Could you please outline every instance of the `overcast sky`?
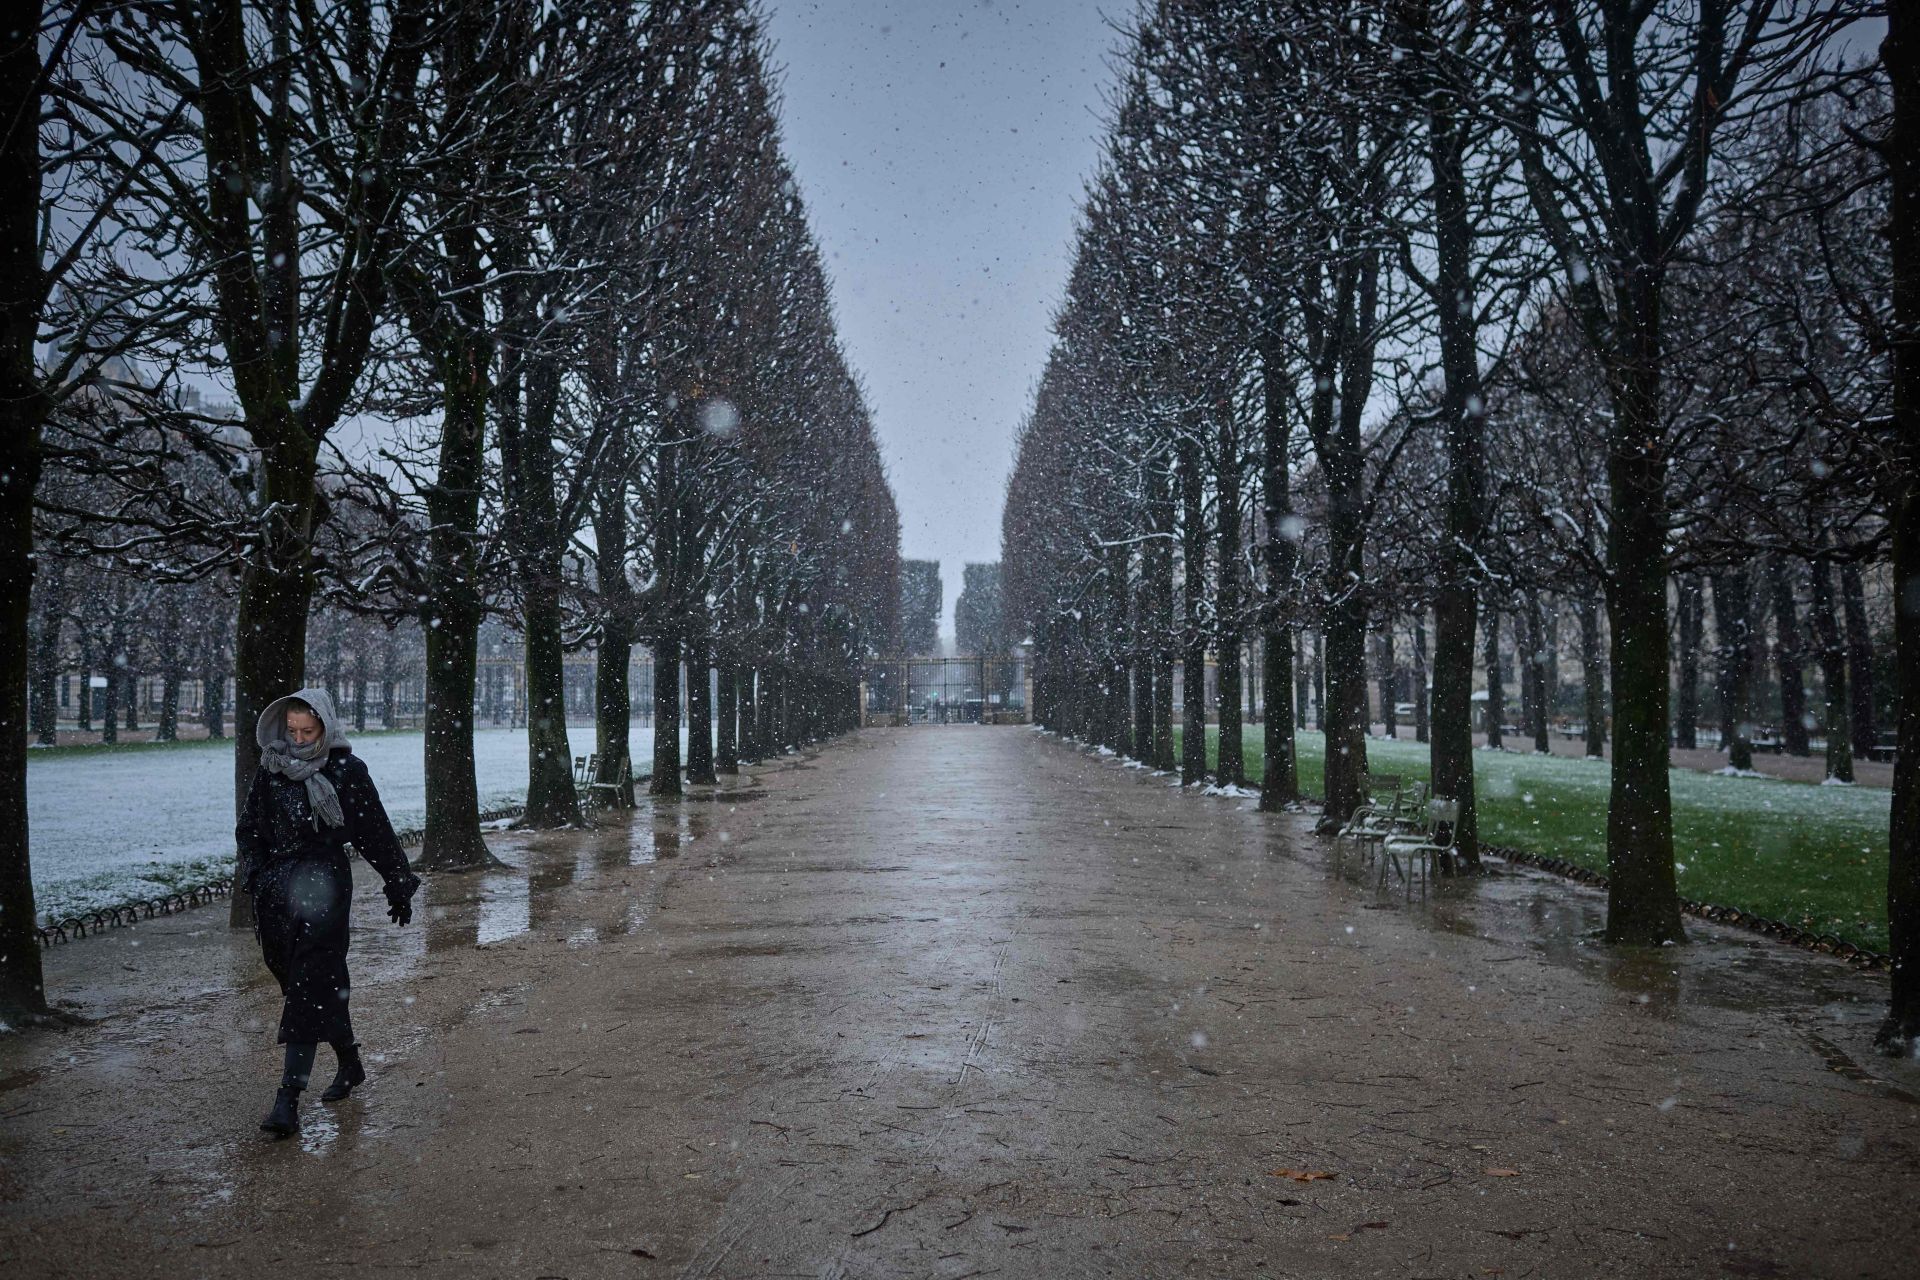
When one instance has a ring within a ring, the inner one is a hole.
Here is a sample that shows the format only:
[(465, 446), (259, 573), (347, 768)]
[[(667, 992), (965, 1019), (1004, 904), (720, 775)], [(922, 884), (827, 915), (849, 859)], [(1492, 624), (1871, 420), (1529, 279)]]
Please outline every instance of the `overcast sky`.
[(998, 559), (1000, 514), (1013, 437), (1050, 344), (1050, 320), (1065, 285), (1082, 185), (1097, 161), (1109, 54), (1117, 39), (1103, 14), (1122, 19), (1132, 8), (1124, 0), (769, 0), (770, 29), (782, 73), (784, 138), (833, 280), (839, 331), (850, 361), (864, 383), (901, 512), (903, 554), (940, 561), (945, 588), (942, 632), (950, 632), (963, 562)]

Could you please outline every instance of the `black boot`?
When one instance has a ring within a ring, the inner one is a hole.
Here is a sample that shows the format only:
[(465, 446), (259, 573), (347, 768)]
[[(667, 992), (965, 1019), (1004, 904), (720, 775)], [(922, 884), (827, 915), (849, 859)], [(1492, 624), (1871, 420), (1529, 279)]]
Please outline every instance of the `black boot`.
[(334, 1102), (347, 1098), (354, 1088), (366, 1081), (366, 1072), (358, 1051), (359, 1045), (354, 1043), (344, 1046), (337, 1046), (338, 1068), (335, 1078), (321, 1096), (322, 1102)]
[(285, 1047), (283, 1079), (271, 1110), (261, 1123), (262, 1130), (284, 1138), (300, 1129), (297, 1108), (298, 1095), (306, 1087), (317, 1046), (311, 1042), (289, 1042)]
[(296, 1087), (283, 1086), (277, 1090), (274, 1106), (260, 1124), (262, 1130), (283, 1138), (296, 1133), (300, 1127), (297, 1109), (297, 1099), (301, 1090)]

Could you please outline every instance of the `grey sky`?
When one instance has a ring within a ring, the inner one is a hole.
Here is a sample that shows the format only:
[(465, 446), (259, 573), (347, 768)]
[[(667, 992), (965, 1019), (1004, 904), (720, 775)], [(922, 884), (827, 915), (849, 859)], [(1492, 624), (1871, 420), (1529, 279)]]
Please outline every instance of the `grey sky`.
[(1012, 441), (1050, 344), (1050, 319), (1065, 283), (1082, 184), (1097, 162), (1108, 54), (1117, 39), (1101, 15), (1126, 16), (1129, 0), (769, 0), (769, 25), (782, 75), (784, 136), (833, 278), (839, 331), (851, 362), (863, 379), (901, 511), (904, 555), (941, 560), (946, 613), (941, 630), (950, 632), (963, 561), (999, 558), (999, 518)]

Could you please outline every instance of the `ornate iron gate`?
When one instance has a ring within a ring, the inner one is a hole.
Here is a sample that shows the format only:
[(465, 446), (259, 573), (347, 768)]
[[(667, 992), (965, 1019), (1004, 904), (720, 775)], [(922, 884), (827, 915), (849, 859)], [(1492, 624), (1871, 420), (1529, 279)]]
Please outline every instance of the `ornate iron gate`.
[(1029, 674), (1027, 661), (1020, 657), (957, 656), (941, 658), (889, 658), (869, 665), (863, 687), (866, 721), (869, 725), (1026, 723)]

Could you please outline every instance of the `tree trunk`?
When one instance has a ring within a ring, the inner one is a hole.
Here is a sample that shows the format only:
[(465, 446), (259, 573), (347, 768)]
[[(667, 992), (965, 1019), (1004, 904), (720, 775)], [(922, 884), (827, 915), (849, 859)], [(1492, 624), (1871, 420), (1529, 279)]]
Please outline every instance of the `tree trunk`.
[(1366, 667), (1366, 607), (1359, 594), (1361, 543), (1355, 492), (1333, 497), (1329, 526), (1328, 604), (1325, 643), (1324, 775), (1325, 789), (1324, 822), (1342, 824), (1366, 798), (1367, 757), (1366, 752), (1367, 710)]
[(779, 691), (779, 665), (771, 660), (759, 669), (756, 696), (756, 744), (763, 759), (778, 757), (784, 750), (784, 744), (781, 740), (778, 711)]
[(766, 756), (764, 741), (759, 730), (759, 712), (756, 701), (756, 669), (749, 664), (741, 663), (736, 668), (736, 679), (739, 713), (740, 737), (740, 756), (743, 762), (757, 762)]
[(1297, 626), (1293, 631), (1293, 659), (1295, 671), (1295, 714), (1296, 726), (1303, 728), (1311, 724), (1313, 684), (1312, 664), (1303, 653), (1303, 634)]
[(1134, 580), (1133, 605), (1132, 687), (1133, 701), (1133, 757), (1143, 763), (1151, 763), (1155, 738), (1152, 630), (1152, 598), (1150, 554), (1142, 553), (1138, 574)]
[(1174, 627), (1173, 604), (1173, 535), (1174, 525), (1170, 475), (1162, 465), (1149, 469), (1147, 509), (1151, 538), (1145, 549), (1151, 632), (1151, 664), (1153, 684), (1153, 735), (1150, 762), (1156, 770), (1170, 772), (1176, 767), (1173, 741)]
[(738, 694), (734, 663), (730, 660), (722, 660), (717, 666), (717, 741), (715, 771), (721, 774), (739, 774), (740, 766), (737, 728), (738, 718)]
[(436, 871), (462, 871), (503, 865), (489, 851), (480, 830), (472, 715), (480, 610), (462, 601), (444, 601), (430, 608), (426, 637), (426, 706), (424, 744), (424, 775), (427, 805), (422, 850), (416, 866)]
[(579, 822), (579, 806), (571, 769), (571, 747), (567, 731), (563, 639), (557, 575), (549, 577), (542, 573), (538, 584), (523, 582), (524, 665), (528, 704), (529, 788), (523, 825), (549, 829)]
[[(1474, 870), (1480, 866), (1471, 719), (1479, 560), (1485, 517), (1485, 395), (1479, 359), (1478, 312), (1473, 266), (1474, 228), (1465, 165), (1477, 108), (1461, 99), (1433, 30), (1431, 5), (1420, 4), (1396, 10), (1408, 24), (1412, 47), (1401, 65), (1415, 97), (1426, 108), (1429, 172), (1435, 246), (1435, 271), (1429, 296), (1435, 312), (1442, 370), (1447, 482), (1443, 549), (1433, 603), (1435, 628), (1429, 755), (1432, 794), (1457, 801), (1460, 815), (1450, 836), (1462, 864)], [(1415, 706), (1425, 709), (1425, 686), (1416, 682)], [(1424, 659), (1424, 640), (1416, 636), (1417, 658)], [(1490, 690), (1497, 664), (1489, 663)]]
[(1712, 581), (1718, 660), (1718, 691), (1720, 707), (1722, 745), (1728, 756), (1728, 768), (1751, 772), (1753, 765), (1751, 734), (1752, 723), (1750, 581), (1745, 568), (1714, 574)]
[(1389, 739), (1397, 739), (1397, 666), (1391, 617), (1375, 639), (1377, 688), (1384, 736)]
[(654, 738), (652, 772), (649, 782), (649, 793), (658, 796), (678, 796), (682, 794), (680, 745), (681, 709), (680, 685), (681, 645), (679, 636), (669, 633), (656, 638), (653, 644), (654, 688)]
[(0, 160), (9, 176), (7, 193), (0, 200), (0, 728), (0, 899), (0, 1017), (11, 1023), (48, 1014), (29, 853), (26, 720), (29, 673), (28, 620), (35, 571), (33, 507), (42, 467), (42, 429), (48, 408), (34, 354), (44, 294), (39, 233), (42, 188), (40, 147), (42, 3), (21, 3), (0, 41), (0, 116), (9, 123), (0, 133)]
[(1278, 811), (1300, 801), (1293, 704), (1295, 634), (1285, 618), (1293, 587), (1297, 534), (1290, 489), (1290, 428), (1286, 413), (1289, 390), (1281, 335), (1271, 332), (1261, 346), (1262, 408), (1262, 510), (1266, 589), (1261, 611), (1264, 697), (1263, 774), (1259, 807), (1265, 811)]
[[(1472, 732), (1473, 652), (1478, 609), (1472, 563), (1457, 562), (1465, 557), (1452, 557), (1434, 601), (1435, 627), (1429, 759), (1433, 794), (1459, 802), (1459, 820), (1453, 832), (1453, 846), (1467, 868), (1480, 867)], [(1467, 536), (1452, 493), (1455, 486), (1477, 488), (1479, 477), (1454, 479), (1451, 473), (1463, 464), (1478, 468), (1478, 425), (1471, 436), (1472, 457), (1464, 463), (1455, 460), (1460, 450), (1449, 447), (1449, 523), (1452, 544), (1462, 544)], [(1498, 660), (1489, 663), (1489, 726), (1497, 723), (1492, 702)], [(1469, 528), (1478, 543), (1477, 514)], [(1497, 733), (1489, 727), (1489, 744), (1497, 744)]]
[(1485, 647), (1485, 662), (1488, 684), (1486, 706), (1486, 746), (1500, 750), (1504, 745), (1505, 675), (1499, 637), (1501, 614), (1490, 602), (1483, 612), (1483, 623)]
[(1527, 597), (1526, 630), (1526, 668), (1531, 680), (1532, 693), (1529, 724), (1536, 754), (1550, 754), (1550, 715), (1552, 698), (1545, 619), (1540, 594), (1530, 591)]
[(1809, 730), (1804, 669), (1806, 659), (1792, 572), (1786, 556), (1776, 554), (1768, 559), (1768, 572), (1776, 639), (1774, 657), (1780, 687), (1781, 725), (1784, 750), (1791, 756), (1805, 757), (1810, 754)]
[[(1263, 692), (1263, 676), (1254, 674), (1264, 670), (1259, 638), (1256, 633), (1248, 636), (1245, 644), (1243, 686), (1245, 690), (1244, 723), (1259, 723), (1261, 719), (1261, 700)], [(1248, 590), (1252, 591), (1252, 582), (1248, 581)]]
[(102, 743), (109, 745), (117, 745), (119, 737), (121, 701), (124, 684), (122, 669), (125, 660), (123, 623), (116, 617), (109, 635), (109, 639), (103, 696), (104, 705), (101, 715)]
[(1676, 580), (1679, 612), (1679, 638), (1678, 685), (1675, 714), (1675, 746), (1684, 749), (1696, 749), (1698, 744), (1699, 698), (1700, 681), (1699, 660), (1704, 635), (1704, 589), (1698, 575), (1684, 575)]
[[(261, 449), (258, 504), (280, 513), (254, 548), (241, 574), (234, 652), (235, 696), (234, 770), (235, 812), (240, 809), (258, 767), (259, 753), (253, 723), (268, 703), (303, 686), (311, 582), (309, 567), (315, 500), (316, 451), (313, 442), (296, 425), (283, 432), (291, 438), (282, 446)], [(237, 887), (230, 898), (230, 924), (234, 927), (252, 926), (251, 897)], [(254, 432), (256, 441), (269, 433)]]
[[(594, 691), (596, 782), (617, 784), (616, 804), (630, 808), (635, 803), (631, 750), (632, 697), (629, 677), (635, 630), (634, 594), (627, 570), (629, 547), (629, 472), (632, 442), (622, 421), (608, 424), (598, 472), (594, 480), (590, 516), (594, 533), (594, 563), (601, 639), (597, 648)], [(603, 402), (616, 394), (617, 366), (610, 358), (611, 347), (596, 344), (589, 349), (587, 368), (591, 388)]]
[(1850, 784), (1854, 782), (1850, 698), (1845, 646), (1839, 622), (1832, 582), (1833, 568), (1824, 556), (1816, 556), (1810, 563), (1813, 620), (1820, 643), (1819, 663), (1823, 676), (1824, 725), (1826, 740), (1826, 777), (1832, 781)]
[[(528, 791), (521, 826), (549, 829), (576, 824), (580, 819), (567, 728), (563, 627), (560, 602), (562, 537), (556, 508), (553, 435), (561, 371), (552, 355), (528, 353), (534, 324), (532, 291), (516, 281), (504, 289), (508, 341), (498, 395), (498, 431), (508, 539), (520, 587), (528, 736)], [(507, 265), (523, 264), (528, 256), (518, 228), (496, 238), (506, 246)]]
[(1183, 695), (1182, 738), (1180, 767), (1182, 787), (1204, 782), (1206, 772), (1205, 655), (1206, 634), (1201, 617), (1205, 577), (1205, 548), (1202, 506), (1203, 491), (1198, 444), (1186, 430), (1178, 443), (1183, 561)]
[(1605, 755), (1606, 725), (1605, 656), (1601, 638), (1600, 619), (1601, 605), (1591, 597), (1581, 596), (1577, 605), (1581, 630), (1581, 652), (1586, 726), (1585, 753), (1588, 758), (1601, 758)]
[(160, 623), (157, 645), (162, 681), (161, 703), (156, 724), (156, 741), (169, 742), (177, 740), (179, 701), (183, 662), (182, 618), (177, 588), (162, 588), (160, 604)]
[(1313, 727), (1317, 730), (1324, 730), (1326, 722), (1326, 691), (1324, 645), (1324, 629), (1316, 628), (1313, 632), (1312, 692), (1313, 698)]
[(1843, 563), (1841, 570), (1843, 601), (1846, 624), (1848, 676), (1851, 699), (1852, 746), (1855, 758), (1870, 757), (1878, 742), (1873, 663), (1873, 642), (1865, 604), (1864, 584), (1858, 562), (1849, 559)]
[(1609, 599), (1615, 735), (1608, 823), (1609, 903), (1606, 937), (1613, 944), (1657, 945), (1684, 940), (1675, 879), (1669, 773), (1668, 557), (1665, 446), (1660, 410), (1659, 292), (1652, 279), (1637, 279), (1624, 308), (1637, 319), (1624, 339), (1624, 367), (1616, 376), (1615, 419), (1607, 463), (1613, 519), (1609, 529), (1608, 563), (1614, 586)]
[(209, 740), (221, 740), (225, 735), (226, 696), (229, 671), (226, 662), (226, 641), (228, 618), (224, 599), (208, 618), (202, 641), (200, 672), (202, 683), (202, 717)]
[(1415, 740), (1421, 743), (1431, 743), (1431, 729), (1429, 693), (1428, 641), (1426, 623), (1426, 610), (1424, 606), (1416, 608), (1413, 617), (1412, 640), (1412, 698)]
[[(28, 614), (34, 570), (32, 512), (41, 463), (39, 395), (33, 360), (34, 314), (15, 320), (11, 293), (0, 301), (7, 333), (5, 383), (0, 389), (0, 685), (0, 758), (0, 1017), (10, 1021), (47, 1012), (29, 849), (27, 796), (28, 736), (18, 728), (25, 723), (28, 679)], [(9, 119), (18, 119), (25, 108), (16, 97), (17, 86), (33, 80), (38, 60), (21, 68), (21, 46), (32, 55), (38, 35), (38, 22), (29, 22), (25, 41), (13, 35), (0, 42), (0, 64), (6, 83), (0, 101), (11, 99)], [(4, 268), (14, 285), (35, 261), (16, 240), (22, 231), (31, 245), (33, 206), (24, 211), (28, 225), (6, 238)], [(12, 128), (5, 152), (16, 181), (24, 180), (13, 135), (36, 133), (30, 128)], [(18, 197), (9, 197), (0, 207), (0, 225), (19, 220)], [(24, 173), (38, 175), (37, 148)]]
[(1514, 674), (1518, 677), (1520, 701), (1519, 725), (1525, 735), (1532, 737), (1536, 694), (1537, 664), (1531, 659), (1530, 632), (1529, 622), (1537, 622), (1531, 607), (1531, 595), (1522, 597), (1520, 610), (1513, 617), (1512, 639)]
[(1241, 556), (1241, 460), (1235, 409), (1229, 400), (1215, 407), (1219, 418), (1217, 438), (1219, 457), (1216, 477), (1218, 540), (1215, 646), (1218, 676), (1219, 734), (1217, 777), (1222, 785), (1237, 786), (1245, 781), (1243, 746), (1241, 620), (1242, 601)]
[(79, 645), (76, 700), (75, 705), (76, 730), (82, 733), (91, 733), (94, 715), (94, 696), (91, 682), (94, 666), (93, 647), (89, 636), (83, 627)]
[(1891, 801), (1888, 912), (1892, 967), (1890, 1008), (1875, 1041), (1888, 1054), (1911, 1053), (1920, 1036), (1920, 480), (1920, 292), (1920, 15), (1908, 4), (1890, 6), (1882, 59), (1892, 85), (1893, 107), (1885, 154), (1891, 175), (1891, 213), (1886, 225), (1892, 250), (1894, 344), (1893, 415), (1898, 464), (1882, 470), (1891, 535), (1894, 610), (1896, 755)]
[[(1369, 249), (1357, 265), (1336, 271), (1334, 288), (1340, 317), (1330, 333), (1308, 333), (1316, 380), (1309, 427), (1323, 469), (1327, 491), (1325, 592), (1324, 825), (1342, 825), (1368, 796), (1366, 641), (1368, 610), (1365, 569), (1365, 459), (1360, 427), (1371, 382), (1374, 345), (1372, 316), (1377, 284), (1378, 257)], [(1340, 373), (1337, 398), (1333, 372)]]
[(801, 682), (797, 672), (790, 666), (782, 664), (776, 668), (775, 677), (776, 694), (772, 707), (776, 739), (782, 754), (796, 753), (802, 744), (800, 714)]
[(616, 802), (628, 809), (634, 804), (634, 698), (628, 672), (634, 663), (634, 591), (626, 573), (626, 433), (613, 428), (599, 482), (593, 491), (593, 572), (599, 595), (601, 642), (593, 657), (593, 754), (599, 757), (599, 775), (592, 780), (619, 786)]
[(424, 773), (426, 812), (419, 868), (440, 871), (460, 871), (503, 866), (489, 851), (481, 831), (473, 739), (479, 629), (485, 612), (478, 581), (478, 524), (483, 465), (490, 343), (478, 334), (466, 334), (451, 341), (442, 359), (443, 419), (437, 475), (425, 495), (429, 515), (427, 597), (421, 616), (426, 640)]
[(696, 630), (686, 644), (687, 718), (688, 730), (687, 779), (690, 783), (709, 785), (716, 783), (713, 753), (713, 709), (711, 693), (712, 672), (704, 620), (695, 620)]
[(612, 782), (620, 788), (617, 803), (628, 808), (634, 804), (630, 737), (631, 703), (629, 676), (633, 640), (631, 620), (609, 611), (602, 621), (601, 640), (596, 652), (595, 706), (595, 750), (598, 760), (596, 782)]
[[(40, 625), (35, 635), (32, 661), (33, 729), (35, 740), (44, 747), (56, 744), (59, 713), (58, 684), (60, 678), (62, 628), (67, 609), (66, 594), (66, 561), (54, 556), (45, 562), (45, 574), (36, 592), (42, 603)], [(0, 461), (0, 467), (14, 464)]]

